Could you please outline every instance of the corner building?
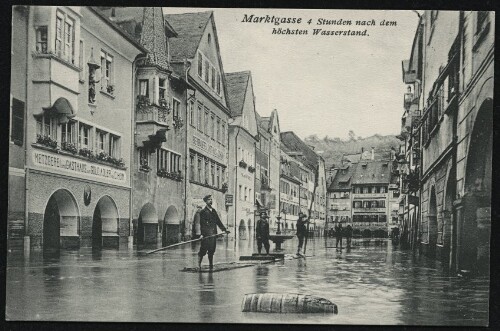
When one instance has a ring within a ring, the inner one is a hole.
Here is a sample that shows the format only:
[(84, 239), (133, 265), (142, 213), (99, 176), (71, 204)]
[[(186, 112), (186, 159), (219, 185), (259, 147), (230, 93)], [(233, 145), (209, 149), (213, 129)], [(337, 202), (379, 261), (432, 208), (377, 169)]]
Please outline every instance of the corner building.
[(169, 52), (170, 40), (178, 34), (166, 23), (161, 7), (114, 7), (102, 10), (108, 17), (131, 35), (135, 40), (146, 48), (147, 53), (137, 60), (134, 90), (134, 132), (132, 168), (132, 210), (134, 243), (141, 245), (165, 245), (179, 242), (184, 236), (184, 205), (185, 187), (184, 183), (185, 133), (184, 120), (186, 116), (186, 106), (185, 102), (187, 85), (184, 76), (174, 73), (169, 63), (170, 56)]
[(26, 189), (29, 194), (26, 201), (25, 239), (32, 248), (57, 249), (64, 247), (90, 246), (94, 248), (109, 247), (118, 247), (120, 243), (126, 243), (130, 234), (131, 176), (130, 147), (132, 143), (132, 120), (134, 61), (145, 49), (93, 7), (50, 6), (46, 7), (29, 7), (28, 29), (27, 88), (26, 141)]
[(186, 233), (190, 233), (193, 220), (198, 207), (204, 207), (203, 197), (211, 193), (213, 200), (213, 206), (217, 211), (222, 222), (234, 234), (234, 229), (228, 222), (226, 202), (226, 193), (228, 189), (228, 150), (229, 146), (228, 135), (228, 123), (231, 116), (227, 101), (225, 77), (222, 64), (213, 12), (207, 12), (165, 15), (166, 21), (177, 32), (177, 37), (171, 39), (171, 64), (175, 73), (182, 77), (187, 77), (187, 82), (191, 87), (187, 92), (186, 100), (187, 104), (186, 143), (186, 165), (187, 169), (185, 205)]

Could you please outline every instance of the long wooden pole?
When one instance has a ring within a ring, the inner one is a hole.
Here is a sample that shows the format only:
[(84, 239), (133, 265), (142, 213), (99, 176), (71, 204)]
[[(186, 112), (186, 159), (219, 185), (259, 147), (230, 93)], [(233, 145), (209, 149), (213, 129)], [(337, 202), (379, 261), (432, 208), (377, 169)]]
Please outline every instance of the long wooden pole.
[[(315, 170), (315, 184), (312, 197), (311, 202), (308, 213), (307, 225), (307, 229), (303, 252), (305, 256), (307, 244), (309, 233), (309, 222), (311, 217), (311, 213), (314, 202), (315, 197), (315, 193), (318, 185), (318, 178), (319, 170)], [(319, 159), (318, 161), (318, 169), (319, 169)]]
[(178, 243), (164, 247), (147, 252), (145, 253), (148, 254), (149, 254), (164, 250), (182, 245), (189, 243), (200, 241), (207, 238), (216, 237), (226, 234), (226, 232), (223, 232), (218, 234), (205, 237), (191, 240), (183, 242)]

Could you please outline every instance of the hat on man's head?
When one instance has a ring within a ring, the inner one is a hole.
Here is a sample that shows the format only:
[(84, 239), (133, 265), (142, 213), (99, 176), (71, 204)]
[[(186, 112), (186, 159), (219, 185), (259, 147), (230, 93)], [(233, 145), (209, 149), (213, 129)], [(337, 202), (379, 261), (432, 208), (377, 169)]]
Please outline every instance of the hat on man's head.
[(206, 195), (203, 199), (204, 202), (207, 202), (208, 199), (212, 197), (212, 195), (208, 194), (210, 195)]
[(260, 217), (263, 217), (268, 218), (268, 216), (266, 212), (265, 211), (261, 211), (260, 213)]

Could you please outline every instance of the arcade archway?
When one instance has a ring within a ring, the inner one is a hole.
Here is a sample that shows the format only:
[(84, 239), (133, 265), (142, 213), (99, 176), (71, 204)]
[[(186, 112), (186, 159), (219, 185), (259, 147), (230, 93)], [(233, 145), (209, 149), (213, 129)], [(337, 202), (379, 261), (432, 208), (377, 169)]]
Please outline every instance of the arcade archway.
[(489, 257), (491, 226), (491, 194), (492, 172), (492, 143), (493, 139), (492, 120), (493, 102), (491, 98), (487, 98), (480, 106), (470, 138), (465, 173), (465, 193), (463, 199), (463, 213), (460, 218), (459, 251), (459, 268), (466, 270), (476, 270), (486, 273), (489, 269)]
[(113, 199), (108, 196), (103, 196), (98, 202), (94, 210), (92, 226), (92, 249), (119, 247), (119, 217), (116, 205)]
[(44, 212), (43, 231), (43, 250), (58, 250), (61, 248), (79, 248), (79, 211), (75, 200), (72, 194), (68, 191), (64, 189), (59, 189), (50, 196)]
[(150, 203), (146, 203), (142, 208), (139, 215), (137, 227), (137, 244), (155, 244), (157, 239), (158, 225), (158, 219), (155, 207)]
[(162, 230), (162, 245), (165, 246), (170, 244), (177, 243), (180, 239), (180, 219), (179, 214), (175, 206), (172, 205), (167, 208), (164, 218)]

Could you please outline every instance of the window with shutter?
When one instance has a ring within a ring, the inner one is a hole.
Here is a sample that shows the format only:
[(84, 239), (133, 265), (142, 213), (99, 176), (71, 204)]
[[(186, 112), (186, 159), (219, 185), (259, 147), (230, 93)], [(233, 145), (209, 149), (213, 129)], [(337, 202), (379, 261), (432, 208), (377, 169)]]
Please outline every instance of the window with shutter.
[(24, 141), (24, 112), (25, 103), (17, 99), (12, 99), (12, 113), (11, 136), (11, 141), (17, 145), (22, 146)]

